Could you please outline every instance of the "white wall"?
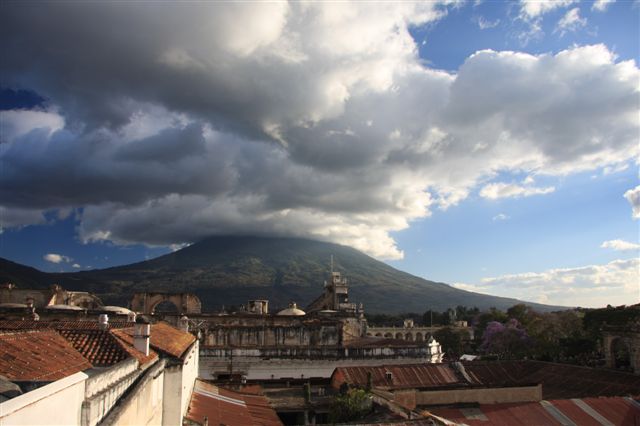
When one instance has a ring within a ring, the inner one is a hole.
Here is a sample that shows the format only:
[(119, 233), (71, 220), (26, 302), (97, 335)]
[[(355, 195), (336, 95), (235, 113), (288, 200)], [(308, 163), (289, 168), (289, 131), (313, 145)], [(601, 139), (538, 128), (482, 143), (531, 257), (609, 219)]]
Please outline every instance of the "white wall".
[(182, 365), (176, 365), (165, 368), (165, 376), (163, 400), (163, 425), (177, 425), (181, 424), (183, 418), (186, 413), (195, 381), (198, 375), (198, 371), (199, 345), (197, 340), (185, 356)]
[(88, 377), (86, 374), (79, 372), (4, 402), (0, 404), (0, 425), (78, 425), (81, 421), (81, 410), (85, 392), (85, 382)]

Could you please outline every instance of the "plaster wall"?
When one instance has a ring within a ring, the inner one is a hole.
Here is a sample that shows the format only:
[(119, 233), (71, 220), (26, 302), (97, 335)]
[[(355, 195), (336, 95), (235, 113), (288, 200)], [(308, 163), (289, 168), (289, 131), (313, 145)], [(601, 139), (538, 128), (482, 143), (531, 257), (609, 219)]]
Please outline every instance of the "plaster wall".
[(200, 378), (206, 380), (216, 379), (219, 374), (228, 374), (232, 366), (233, 372), (245, 375), (248, 380), (262, 380), (296, 378), (306, 378), (315, 377), (330, 378), (335, 368), (351, 366), (377, 366), (391, 363), (398, 364), (412, 364), (425, 362), (425, 358), (382, 358), (360, 359), (269, 359), (242, 357), (234, 357), (232, 363), (227, 359), (217, 359), (200, 357)]
[(0, 404), (0, 424), (5, 425), (76, 425), (81, 423), (81, 409), (85, 393), (85, 382), (88, 377), (86, 374), (79, 372), (4, 402)]
[[(442, 390), (416, 391), (415, 398), (416, 405), (440, 405), (462, 403), (472, 403), (489, 404), (519, 402), (536, 402), (542, 400), (542, 385), (533, 386), (500, 388), (487, 388)], [(404, 401), (409, 401), (409, 399), (403, 396)]]
[(164, 377), (163, 400), (163, 425), (174, 425), (181, 424), (183, 418), (186, 413), (193, 389), (194, 384), (199, 372), (199, 346), (197, 340), (184, 356), (182, 363), (165, 367)]
[(161, 425), (163, 418), (163, 398), (164, 370), (165, 364), (162, 360), (157, 362), (146, 370), (143, 375), (135, 385), (130, 394), (121, 399), (109, 414), (102, 422), (103, 425), (134, 425), (138, 426), (149, 425)]
[(95, 425), (106, 416), (119, 399), (141, 373), (137, 368), (138, 362), (134, 358), (130, 358), (116, 365), (97, 372), (93, 372), (86, 383), (85, 394), (85, 399), (82, 410), (82, 426), (91, 426)]

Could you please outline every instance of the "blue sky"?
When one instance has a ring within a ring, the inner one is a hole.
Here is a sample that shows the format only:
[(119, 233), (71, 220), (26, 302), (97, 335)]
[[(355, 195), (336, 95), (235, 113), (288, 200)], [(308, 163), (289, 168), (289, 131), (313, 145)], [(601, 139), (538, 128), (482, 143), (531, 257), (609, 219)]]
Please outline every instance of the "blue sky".
[[(161, 7), (151, 11), (144, 5), (89, 5), (42, 3), (31, 9), (12, 2), (6, 9), (0, 39), (8, 54), (3, 64), (0, 139), (0, 256), (47, 271), (71, 271), (120, 265), (155, 257), (209, 235), (242, 233), (309, 237), (351, 245), (412, 274), (469, 290), (553, 304), (596, 306), (640, 301), (639, 229), (640, 189), (638, 180), (640, 8), (637, 2), (560, 2), (481, 2), (270, 4), (254, 7), (220, 4)], [(94, 26), (85, 25), (96, 13), (104, 18)], [(179, 25), (185, 18), (195, 23), (190, 29)]]

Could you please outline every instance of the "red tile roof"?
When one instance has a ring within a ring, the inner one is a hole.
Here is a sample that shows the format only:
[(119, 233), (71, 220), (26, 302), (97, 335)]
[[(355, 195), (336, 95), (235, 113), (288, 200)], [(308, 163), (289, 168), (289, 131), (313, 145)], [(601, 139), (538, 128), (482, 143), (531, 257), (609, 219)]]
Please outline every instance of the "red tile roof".
[[(361, 367), (337, 367), (334, 373), (334, 381), (340, 383), (345, 382), (363, 387), (367, 385), (369, 371), (372, 375), (372, 386), (396, 389), (407, 388), (436, 388), (462, 386), (466, 386), (469, 384), (448, 364), (408, 364), (406, 365), (392, 365)], [(390, 377), (387, 373), (391, 373)]]
[(92, 364), (85, 358), (63, 337), (55, 331), (47, 330), (38, 331), (7, 333), (0, 334), (0, 374), (13, 381), (54, 381), (85, 370), (92, 368)]
[[(54, 321), (14, 320), (0, 320), (0, 330), (23, 330), (46, 329), (54, 329), (59, 330), (66, 329), (71, 330), (75, 329), (86, 330), (100, 330), (101, 328), (99, 322), (96, 320)], [(109, 321), (109, 329), (113, 329), (131, 327), (133, 323), (125, 321)]]
[[(177, 358), (181, 358), (189, 348), (196, 340), (195, 336), (187, 332), (182, 331), (164, 322), (160, 322), (151, 325), (150, 340), (150, 346), (156, 350)], [(132, 337), (134, 333), (134, 326), (117, 331), (118, 336), (127, 341), (133, 342)]]
[(244, 394), (215, 386), (202, 381), (196, 380), (188, 410), (185, 418), (202, 424), (206, 416), (209, 424), (270, 426), (282, 425), (281, 421), (264, 396)]
[(107, 330), (59, 330), (58, 332), (73, 345), (76, 350), (78, 351), (96, 367), (100, 367), (112, 365), (127, 359), (130, 356), (123, 346), (126, 345), (121, 342)]
[(640, 424), (640, 404), (630, 398), (613, 397), (609, 398), (589, 398), (565, 400), (557, 400), (525, 403), (491, 404), (462, 408), (430, 408), (428, 412), (455, 422), (471, 426), (514, 425), (551, 425), (574, 424), (584, 426), (598, 426), (604, 424), (627, 426), (635, 426)]
[(144, 353), (136, 349), (133, 342), (133, 337), (126, 333), (121, 329), (116, 329), (110, 331), (117, 341), (121, 343), (124, 350), (131, 356), (137, 359), (140, 365), (140, 366), (144, 366), (158, 358), (158, 354), (151, 348), (148, 355), (144, 355)]

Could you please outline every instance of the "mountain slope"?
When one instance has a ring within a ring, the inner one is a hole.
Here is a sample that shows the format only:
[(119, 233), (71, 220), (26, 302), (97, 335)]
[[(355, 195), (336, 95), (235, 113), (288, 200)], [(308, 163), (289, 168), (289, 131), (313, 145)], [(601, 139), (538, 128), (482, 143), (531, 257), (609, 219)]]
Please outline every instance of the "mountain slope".
[[(428, 309), (442, 310), (459, 305), (505, 309), (519, 302), (515, 299), (501, 298), (459, 290), (442, 283), (432, 282), (397, 270), (354, 249), (340, 245), (303, 239), (283, 238), (235, 237), (212, 237), (178, 251), (147, 261), (113, 268), (72, 273), (48, 274), (4, 260), (0, 264), (0, 281), (10, 280), (22, 287), (46, 287), (55, 282), (70, 290), (90, 291), (98, 294), (106, 303), (126, 305), (134, 292), (153, 291), (193, 292), (199, 296), (206, 311), (218, 310), (222, 305), (240, 305), (251, 299), (269, 299), (273, 308), (285, 306), (290, 300), (304, 306), (322, 292), (322, 285), (329, 272), (330, 257), (334, 256), (334, 268), (350, 280), (350, 301), (363, 303), (367, 312), (395, 313), (406, 312), (423, 312)], [(538, 310), (545, 311), (555, 307), (527, 303)]]

